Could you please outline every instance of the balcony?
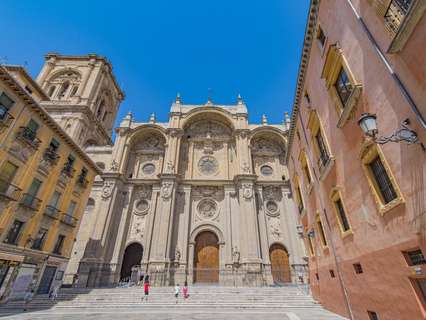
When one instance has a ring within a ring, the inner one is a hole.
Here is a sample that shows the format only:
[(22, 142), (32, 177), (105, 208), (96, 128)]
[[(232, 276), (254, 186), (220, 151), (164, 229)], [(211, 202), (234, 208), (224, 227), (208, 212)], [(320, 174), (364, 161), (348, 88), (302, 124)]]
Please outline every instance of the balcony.
[(73, 178), (74, 175), (76, 170), (73, 168), (72, 164), (66, 163), (61, 173), (65, 175), (69, 178)]
[(14, 119), (14, 118), (8, 111), (4, 110), (0, 107), (0, 130), (4, 127), (9, 127), (11, 123)]
[(27, 127), (20, 127), (17, 133), (17, 134), (16, 138), (21, 141), (23, 142), (30, 147), (37, 150), (38, 149), (41, 142), (41, 140), (36, 137), (36, 132), (35, 132)]
[(34, 211), (38, 211), (40, 207), (41, 201), (41, 200), (33, 195), (26, 193), (25, 193), (22, 198), (19, 204), (29, 209)]
[(85, 176), (81, 175), (77, 178), (77, 185), (82, 188), (85, 189), (87, 186), (89, 182), (88, 181)]
[(329, 155), (325, 153), (321, 153), (319, 158), (318, 161), (318, 167), (320, 172), (323, 172), (330, 162), (330, 157)]
[(65, 215), (62, 216), (61, 221), (62, 222), (70, 226), (75, 227), (77, 223), (77, 219), (70, 215), (65, 214)]
[(0, 179), (0, 198), (3, 198), (9, 201), (18, 201), (21, 194), (21, 189), (14, 185), (9, 182)]
[(57, 208), (53, 206), (49, 205), (45, 207), (44, 215), (45, 215), (49, 217), (54, 219), (58, 219), (60, 214), (60, 212), (58, 208)]
[(388, 29), (394, 33), (398, 32), (400, 27), (412, 4), (413, 0), (392, 0), (389, 5), (384, 17), (385, 21), (385, 24)]
[(46, 149), (43, 155), (43, 158), (47, 161), (49, 161), (52, 165), (56, 164), (58, 160), (60, 157), (56, 150), (50, 147)]

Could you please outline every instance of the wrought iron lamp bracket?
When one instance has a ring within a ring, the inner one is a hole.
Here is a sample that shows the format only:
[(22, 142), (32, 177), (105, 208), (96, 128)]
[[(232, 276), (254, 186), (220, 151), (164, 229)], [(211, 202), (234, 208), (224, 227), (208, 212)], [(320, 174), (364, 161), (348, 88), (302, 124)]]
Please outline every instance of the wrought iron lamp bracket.
[(385, 144), (389, 142), (393, 142), (397, 143), (400, 142), (404, 142), (408, 144), (420, 144), (421, 147), (423, 151), (426, 151), (425, 145), (418, 139), (418, 136), (416, 132), (409, 127), (410, 122), (409, 119), (405, 119), (402, 123), (400, 128), (398, 129), (393, 133), (389, 136), (375, 137), (374, 139), (376, 143), (381, 144)]

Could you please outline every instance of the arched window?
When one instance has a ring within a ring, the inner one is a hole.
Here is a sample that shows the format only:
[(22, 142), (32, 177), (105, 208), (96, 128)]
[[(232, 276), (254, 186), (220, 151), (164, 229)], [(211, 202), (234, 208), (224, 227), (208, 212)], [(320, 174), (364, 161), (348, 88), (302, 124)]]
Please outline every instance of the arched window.
[(96, 115), (97, 119), (101, 119), (102, 114), (104, 113), (105, 106), (105, 102), (106, 101), (102, 100), (98, 108), (97, 113)]
[(69, 81), (65, 81), (62, 85), (58, 94), (58, 98), (61, 99), (66, 95), (66, 91), (67, 92), (70, 85)]
[(56, 86), (52, 86), (49, 88), (48, 95), (50, 97), (52, 97), (54, 92), (55, 92), (56, 88)]
[(76, 95), (78, 89), (78, 85), (74, 85), (71, 91), (71, 92), (70, 96), (72, 97)]

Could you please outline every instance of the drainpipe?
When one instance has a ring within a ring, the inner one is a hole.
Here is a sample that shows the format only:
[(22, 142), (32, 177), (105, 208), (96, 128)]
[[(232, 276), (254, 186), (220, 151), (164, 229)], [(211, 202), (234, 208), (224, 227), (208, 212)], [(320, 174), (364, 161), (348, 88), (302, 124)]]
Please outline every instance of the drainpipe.
[(374, 37), (368, 28), (363, 19), (358, 13), (355, 8), (351, 0), (346, 0), (353, 12), (366, 34), (372, 45), (374, 49), (390, 74), (403, 95), (409, 104), (413, 112), (414, 112), (422, 127), (426, 130), (426, 122), (423, 116), (420, 112), (416, 104), (405, 86), (399, 77), (396, 73), (383, 53)]

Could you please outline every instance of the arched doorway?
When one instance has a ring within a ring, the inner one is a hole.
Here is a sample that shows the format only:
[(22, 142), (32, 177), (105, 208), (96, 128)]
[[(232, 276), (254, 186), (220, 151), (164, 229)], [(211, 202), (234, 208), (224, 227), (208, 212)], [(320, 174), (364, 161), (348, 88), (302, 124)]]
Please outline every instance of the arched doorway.
[(122, 265), (121, 270), (120, 279), (126, 279), (130, 278), (132, 269), (133, 266), (138, 265), (140, 264), (142, 259), (143, 253), (143, 248), (141, 244), (137, 243), (133, 243), (129, 245), (128, 245), (124, 253)]
[(216, 235), (212, 232), (208, 231), (204, 231), (197, 235), (195, 242), (196, 242), (194, 256), (194, 282), (203, 283), (215, 283), (219, 282), (219, 250), (218, 239)]
[(280, 283), (291, 282), (291, 275), (289, 261), (289, 255), (285, 247), (279, 244), (273, 244), (270, 249), (270, 253), (271, 269), (274, 283)]

